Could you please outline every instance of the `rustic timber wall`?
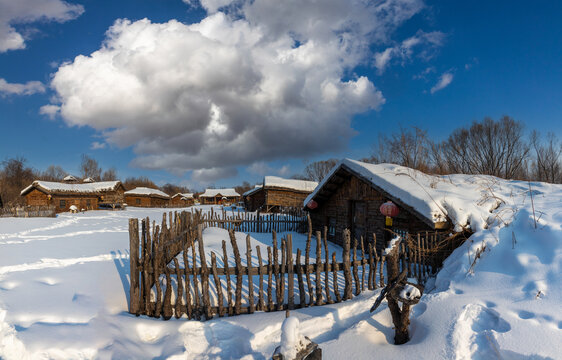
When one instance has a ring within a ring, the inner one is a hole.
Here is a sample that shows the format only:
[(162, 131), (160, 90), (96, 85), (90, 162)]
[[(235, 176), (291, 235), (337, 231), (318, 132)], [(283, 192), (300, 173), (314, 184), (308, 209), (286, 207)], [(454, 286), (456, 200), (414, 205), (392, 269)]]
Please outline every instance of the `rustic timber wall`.
[(244, 201), (246, 210), (251, 212), (259, 210), (265, 203), (265, 193), (263, 187), (250, 195), (244, 197)]
[(280, 208), (285, 207), (301, 208), (304, 201), (311, 192), (303, 192), (294, 190), (274, 188), (265, 188), (265, 198), (266, 211), (277, 210)]
[(56, 217), (56, 210), (54, 206), (18, 206), (16, 207), (8, 207), (0, 208), (0, 217)]
[[(98, 196), (94, 194), (86, 194), (80, 195), (76, 194), (62, 195), (57, 194), (51, 196), (51, 199), (48, 198), (48, 195), (36, 189), (34, 189), (25, 196), (26, 200), (26, 205), (30, 206), (53, 207), (57, 213), (69, 211), (70, 206), (75, 205), (79, 210), (83, 209), (90, 210), (98, 208)], [(62, 207), (61, 205), (61, 200), (65, 201)]]
[[(313, 226), (314, 231), (322, 230), (325, 226), (330, 226), (329, 219), (331, 218), (335, 219), (335, 231), (334, 235), (329, 237), (329, 240), (342, 245), (343, 233), (345, 229), (351, 228), (352, 224), (351, 201), (362, 201), (365, 205), (365, 234), (375, 234), (379, 240), (376, 245), (376, 249), (381, 250), (386, 246), (384, 239), (385, 218), (379, 211), (380, 205), (387, 200), (383, 195), (374, 189), (369, 184), (354, 176), (351, 176), (334, 192), (328, 200), (322, 202), (317, 209), (309, 211)], [(403, 229), (412, 234), (422, 231), (433, 231), (430, 227), (408, 212), (404, 209), (400, 207), (400, 214), (394, 220), (393, 229)]]
[[(241, 255), (233, 229), (228, 232), (234, 256), (228, 254), (225, 240), (222, 241), (222, 255), (211, 251), (210, 262), (207, 258), (202, 233), (204, 225), (198, 214), (183, 213), (169, 216), (173, 221), (168, 225), (165, 215), (161, 227), (153, 224), (151, 229), (149, 219), (142, 219), (140, 237), (138, 219), (131, 219), (129, 223), (130, 245), (130, 275), (131, 279), (129, 313), (169, 319), (173, 316), (180, 318), (185, 314), (188, 319), (210, 319), (216, 316), (250, 314), (256, 311), (274, 311), (320, 305), (344, 301), (358, 295), (366, 289), (371, 290), (384, 285), (384, 268), (385, 256), (378, 256), (374, 249), (375, 237), (366, 242), (367, 248), (357, 241), (352, 241), (349, 231), (344, 231), (342, 262), (336, 261), (336, 253), (329, 254), (326, 236), (316, 231), (314, 238), (310, 221), (303, 265), (300, 248), (293, 257), (292, 237), (288, 235), (278, 243), (276, 233), (272, 232), (272, 247), (267, 247), (267, 263), (262, 256), (260, 246), (256, 247), (254, 257), (250, 242), (250, 235), (246, 237), (245, 254)], [(420, 283), (437, 270), (437, 258), (448, 254), (464, 241), (464, 237), (441, 239), (435, 233), (406, 238), (399, 246), (401, 271), (407, 269), (409, 277), (417, 277)], [(313, 264), (310, 260), (311, 246), (314, 241), (316, 257)]]
[[(145, 195), (125, 195), (125, 203), (127, 203), (127, 206), (138, 207), (165, 207), (169, 206), (169, 200), (151, 196)], [(140, 204), (137, 203), (137, 199), (140, 199)]]

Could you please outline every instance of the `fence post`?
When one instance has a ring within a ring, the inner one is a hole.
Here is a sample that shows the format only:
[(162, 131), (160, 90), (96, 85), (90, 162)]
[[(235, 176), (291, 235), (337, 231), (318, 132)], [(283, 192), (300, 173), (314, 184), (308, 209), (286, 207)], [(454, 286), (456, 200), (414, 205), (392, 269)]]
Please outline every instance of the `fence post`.
[(139, 238), (138, 227), (139, 229), (138, 219), (129, 219), (129, 227), (130, 249), (130, 276), (131, 280), (130, 287), (130, 302), (129, 311), (131, 314), (140, 315), (140, 308), (139, 295), (140, 291), (139, 286), (139, 274), (138, 270), (139, 248)]

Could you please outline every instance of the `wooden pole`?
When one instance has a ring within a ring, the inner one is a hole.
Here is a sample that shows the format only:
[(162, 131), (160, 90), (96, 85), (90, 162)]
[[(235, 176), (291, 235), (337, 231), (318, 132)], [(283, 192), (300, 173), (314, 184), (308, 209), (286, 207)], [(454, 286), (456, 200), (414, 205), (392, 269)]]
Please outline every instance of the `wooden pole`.
[(250, 243), (250, 236), (251, 235), (247, 234), (246, 239), (246, 259), (247, 263), (248, 281), (248, 291), (249, 313), (252, 314), (255, 310), (254, 295), (253, 276), (251, 275), (252, 267), (252, 254), (251, 256), (252, 251)]
[(339, 292), (338, 277), (339, 266), (336, 260), (336, 254), (334, 251), (332, 254), (332, 266), (333, 276), (332, 278), (333, 282), (334, 294), (336, 298), (336, 302), (341, 302), (342, 300), (341, 296)]
[(262, 311), (266, 311), (265, 306), (264, 298), (263, 283), (263, 264), (261, 252), (261, 249), (259, 245), (257, 245), (256, 248), (258, 258), (259, 272), (259, 295), (258, 306), (258, 310)]
[(131, 280), (130, 289), (130, 302), (129, 311), (131, 314), (140, 315), (140, 302), (139, 298), (140, 294), (139, 283), (138, 260), (139, 256), (139, 244), (138, 223), (138, 219), (129, 219), (129, 228), (130, 250), (130, 276)]
[(287, 238), (286, 250), (287, 254), (286, 259), (287, 257), (288, 291), (288, 309), (290, 310), (294, 309), (294, 270), (293, 266), (292, 245), (292, 235), (288, 233)]
[(229, 230), (229, 235), (234, 254), (235, 258), (236, 268), (236, 279), (237, 277), (236, 285), (235, 298), (236, 296), (235, 303), (235, 314), (238, 315), (241, 313), (242, 288), (243, 284), (243, 267), (242, 267), (240, 254), (236, 240), (235, 235), (233, 230)]
[(316, 294), (316, 306), (322, 305), (323, 301), (322, 294), (322, 290), (321, 273), (320, 269), (321, 259), (321, 246), (322, 248), (321, 241), (322, 243), (321, 236), (321, 232), (317, 230), (316, 235), (316, 257), (315, 268), (316, 272), (315, 276)]
[(233, 315), (232, 293), (231, 280), (229, 272), (228, 257), (226, 247), (226, 241), (222, 239), (223, 261), (223, 266), (225, 271), (227, 287), (227, 299), (228, 313), (230, 316)]
[(306, 297), (304, 284), (303, 279), (303, 270), (301, 264), (301, 250), (297, 249), (296, 261), (296, 265), (297, 277), (299, 289), (299, 301), (300, 299), (299, 306), (301, 308), (306, 306)]
[(223, 298), (222, 285), (218, 273), (217, 269), (216, 256), (214, 252), (211, 252), (211, 266), (215, 285), (217, 294), (218, 309), (218, 313), (219, 317), (220, 317), (224, 316), (224, 309)]
[(350, 231), (346, 228), (343, 235), (344, 239), (343, 248), (343, 255), (342, 253), (343, 261), (343, 267), (345, 283), (344, 294), (344, 300), (352, 299), (352, 282), (350, 264), (350, 241), (351, 243), (350, 235)]

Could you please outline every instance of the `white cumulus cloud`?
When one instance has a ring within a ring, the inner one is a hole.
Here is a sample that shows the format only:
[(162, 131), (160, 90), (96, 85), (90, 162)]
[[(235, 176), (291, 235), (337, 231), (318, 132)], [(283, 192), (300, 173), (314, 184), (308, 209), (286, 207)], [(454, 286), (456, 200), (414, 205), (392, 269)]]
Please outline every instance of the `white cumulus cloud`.
[(0, 96), (15, 95), (31, 95), (37, 93), (41, 93), (45, 92), (45, 87), (42, 82), (36, 81), (30, 81), (24, 84), (14, 83), (9, 83), (4, 79), (0, 77)]
[(27, 24), (39, 21), (52, 21), (63, 22), (74, 19), (83, 13), (84, 9), (82, 5), (73, 4), (60, 0), (0, 0), (0, 53), (12, 50), (21, 49), (25, 48), (25, 37), (13, 27), (15, 25)]
[(59, 99), (48, 110), (60, 110), (60, 116), (70, 126), (89, 126), (99, 131), (107, 143), (123, 147), (132, 146), (137, 156), (131, 164), (145, 169), (165, 169), (174, 173), (193, 171), (192, 178), (208, 180), (233, 173), (232, 168), (261, 161), (317, 154), (343, 148), (356, 132), (350, 127), (353, 115), (372, 109), (378, 109), (386, 100), (368, 77), (351, 75), (354, 67), (371, 59), (370, 45), (387, 41), (393, 30), (420, 10), (424, 4), (418, 0), (391, 0), (370, 2), (341, 0), (327, 0), (320, 6), (315, 0), (295, 1), (259, 0), (239, 1), (223, 9), (230, 1), (208, 1), (201, 1), (209, 15), (198, 23), (187, 25), (174, 20), (164, 23), (153, 23), (147, 19), (133, 22), (125, 19), (117, 20), (108, 31), (102, 47), (91, 54), (78, 56), (71, 62), (61, 65), (53, 76), (51, 84)]
[(431, 94), (433, 94), (438, 91), (443, 89), (449, 85), (453, 80), (454, 75), (453, 75), (452, 71), (448, 71), (443, 73), (440, 77), (438, 81), (430, 90)]

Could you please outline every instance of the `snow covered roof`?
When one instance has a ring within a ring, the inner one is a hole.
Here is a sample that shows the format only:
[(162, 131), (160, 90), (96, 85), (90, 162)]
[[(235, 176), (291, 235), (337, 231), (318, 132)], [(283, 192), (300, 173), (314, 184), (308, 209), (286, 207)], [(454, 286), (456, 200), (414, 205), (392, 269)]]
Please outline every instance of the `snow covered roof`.
[(88, 183), (66, 183), (43, 181), (36, 180), (32, 184), (21, 191), (21, 196), (25, 195), (35, 188), (47, 194), (70, 193), (91, 193), (95, 194), (107, 191), (111, 191), (116, 189), (120, 186), (122, 186), (120, 181), (111, 181)]
[(183, 199), (192, 199), (193, 197), (193, 193), (177, 193), (171, 197), (174, 198), (179, 196)]
[(68, 175), (63, 178), (63, 181), (70, 182), (74, 181), (78, 181), (78, 179), (72, 175)]
[(92, 183), (96, 181), (92, 178), (90, 177), (86, 177), (88, 178), (83, 179), (83, 183)]
[(299, 191), (307, 192), (311, 192), (318, 186), (318, 182), (310, 181), (291, 179), (287, 179), (275, 176), (265, 176), (264, 181), (264, 188), (268, 188), (272, 187), (279, 188), (284, 188)]
[(150, 188), (144, 187), (137, 187), (137, 188), (127, 191), (123, 194), (128, 195), (133, 195), (150, 196), (154, 196), (169, 199), (170, 197), (169, 195), (157, 189)]
[(487, 191), (493, 183), (499, 181), (495, 177), (483, 175), (459, 175), (433, 176), (402, 166), (391, 164), (371, 164), (349, 159), (344, 159), (338, 163), (322, 181), (319, 185), (304, 201), (304, 206), (313, 199), (320, 203), (330, 195), (332, 190), (323, 187), (344, 172), (352, 174), (371, 184), (377, 190), (381, 192), (398, 205), (408, 210), (430, 226), (436, 222), (445, 221), (448, 217), (457, 230), (470, 223), (471, 228), (484, 227), (491, 211), (498, 206), (497, 200)]
[(223, 189), (206, 189), (204, 193), (198, 196), (201, 197), (216, 197), (214, 196), (220, 195), (226, 197), (239, 197), (240, 195), (232, 188), (227, 188)]
[(260, 184), (256, 184), (255, 187), (245, 192), (244, 192), (242, 196), (248, 196), (256, 192), (261, 189), (262, 189), (263, 186)]

